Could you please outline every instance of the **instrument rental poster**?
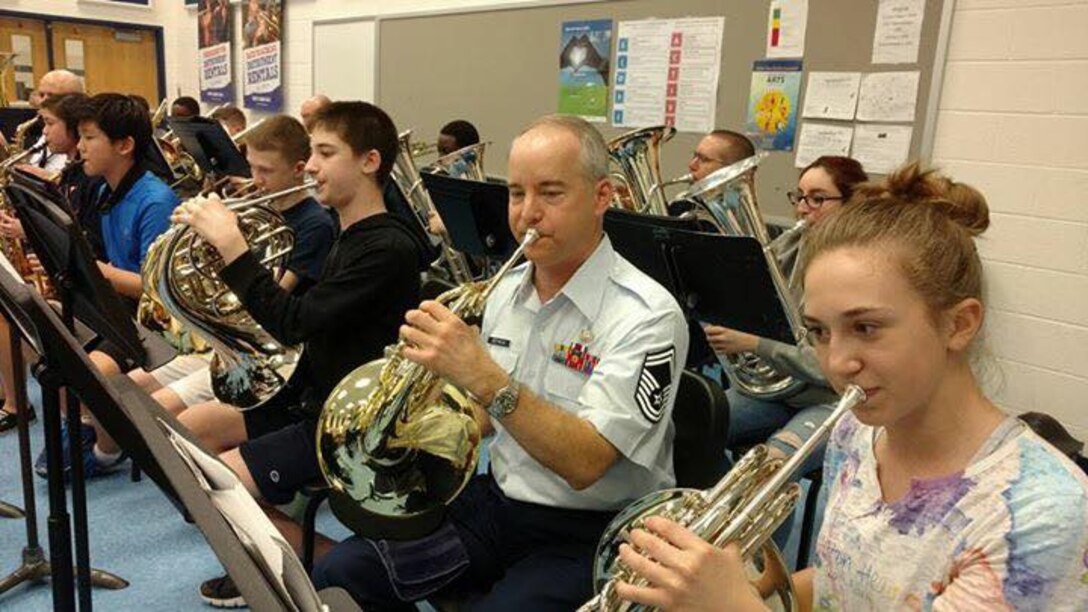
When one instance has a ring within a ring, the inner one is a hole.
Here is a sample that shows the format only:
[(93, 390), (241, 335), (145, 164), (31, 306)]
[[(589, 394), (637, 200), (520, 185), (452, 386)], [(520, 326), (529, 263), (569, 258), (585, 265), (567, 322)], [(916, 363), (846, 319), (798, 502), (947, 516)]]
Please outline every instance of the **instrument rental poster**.
[(234, 91), (232, 75), (231, 32), (231, 11), (227, 0), (200, 0), (198, 14), (198, 35), (200, 66), (200, 97), (202, 101), (217, 104), (231, 103), (234, 99)]
[(653, 19), (619, 22), (617, 30), (617, 46), (613, 92), (612, 124), (617, 127), (635, 128), (663, 124), (688, 132), (705, 132), (714, 130), (724, 28), (724, 16), (674, 19)]
[(746, 133), (758, 149), (772, 151), (793, 151), (799, 112), (799, 94), (802, 72), (802, 60), (758, 60), (754, 62), (747, 113)]
[(282, 14), (282, 5), (280, 0), (245, 0), (243, 7), (243, 46), (244, 68), (243, 95), (245, 108), (273, 112), (280, 112), (283, 106), (281, 34)]
[(608, 110), (610, 61), (611, 51), (612, 20), (570, 21), (562, 23), (559, 62), (559, 92), (558, 113), (576, 115), (589, 121), (602, 122), (607, 120)]

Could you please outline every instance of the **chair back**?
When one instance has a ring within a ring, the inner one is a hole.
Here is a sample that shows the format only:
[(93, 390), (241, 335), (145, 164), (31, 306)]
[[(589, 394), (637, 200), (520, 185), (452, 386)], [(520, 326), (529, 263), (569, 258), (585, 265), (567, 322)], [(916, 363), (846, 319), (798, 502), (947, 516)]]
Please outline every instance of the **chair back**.
[(677, 395), (673, 411), (673, 422), (676, 430), (673, 455), (677, 486), (701, 489), (705, 489), (714, 485), (726, 471), (725, 450), (728, 432), (729, 412), (728, 400), (724, 391), (717, 383), (698, 373), (684, 369), (677, 387)]

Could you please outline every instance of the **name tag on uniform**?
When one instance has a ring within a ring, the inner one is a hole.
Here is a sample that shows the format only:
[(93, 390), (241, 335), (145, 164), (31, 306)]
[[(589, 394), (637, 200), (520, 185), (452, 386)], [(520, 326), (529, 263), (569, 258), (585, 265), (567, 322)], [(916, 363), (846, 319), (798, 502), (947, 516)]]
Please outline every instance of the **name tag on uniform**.
[(599, 357), (592, 355), (589, 351), (589, 347), (578, 342), (568, 344), (556, 343), (552, 356), (552, 361), (562, 364), (571, 369), (587, 376), (592, 374), (596, 365), (599, 361)]
[(494, 336), (490, 336), (486, 339), (488, 344), (506, 348), (508, 348), (511, 344), (510, 340)]

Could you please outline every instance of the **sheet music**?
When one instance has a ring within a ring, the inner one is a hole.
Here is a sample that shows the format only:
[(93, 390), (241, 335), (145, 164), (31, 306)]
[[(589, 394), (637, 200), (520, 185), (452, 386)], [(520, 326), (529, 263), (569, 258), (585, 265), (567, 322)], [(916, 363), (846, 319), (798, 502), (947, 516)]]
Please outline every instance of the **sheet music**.
[(245, 489), (233, 472), (217, 459), (211, 456), (182, 436), (160, 419), (160, 423), (174, 447), (193, 473), (216, 507), (277, 590), (280, 599), (300, 612), (327, 611), (327, 607), (322, 604), (296, 555), (250, 494)]

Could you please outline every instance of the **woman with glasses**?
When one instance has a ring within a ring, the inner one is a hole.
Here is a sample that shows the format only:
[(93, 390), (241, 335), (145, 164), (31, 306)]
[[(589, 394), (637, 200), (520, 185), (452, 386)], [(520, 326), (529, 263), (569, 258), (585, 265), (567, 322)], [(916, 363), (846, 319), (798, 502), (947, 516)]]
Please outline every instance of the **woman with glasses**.
[[(805, 382), (793, 395), (774, 401), (750, 397), (733, 388), (727, 389), (730, 411), (728, 449), (743, 449), (766, 441), (772, 454), (784, 458), (793, 454), (830, 414), (836, 395), (821, 372), (814, 350), (806, 344), (797, 346), (714, 325), (704, 327), (710, 346), (721, 356), (747, 352), (757, 354), (778, 371)], [(806, 231), (851, 197), (856, 186), (869, 179), (860, 163), (849, 157), (822, 156), (800, 171), (797, 189), (787, 194), (798, 218), (808, 220)], [(796, 297), (800, 303), (800, 284), (797, 277), (797, 257), (806, 232), (800, 232), (793, 241), (782, 245), (777, 251), (778, 263)], [(815, 469), (822, 463), (822, 451), (812, 454), (799, 472), (803, 475)], [(782, 547), (790, 529), (786, 526), (776, 536), (776, 542)]]

